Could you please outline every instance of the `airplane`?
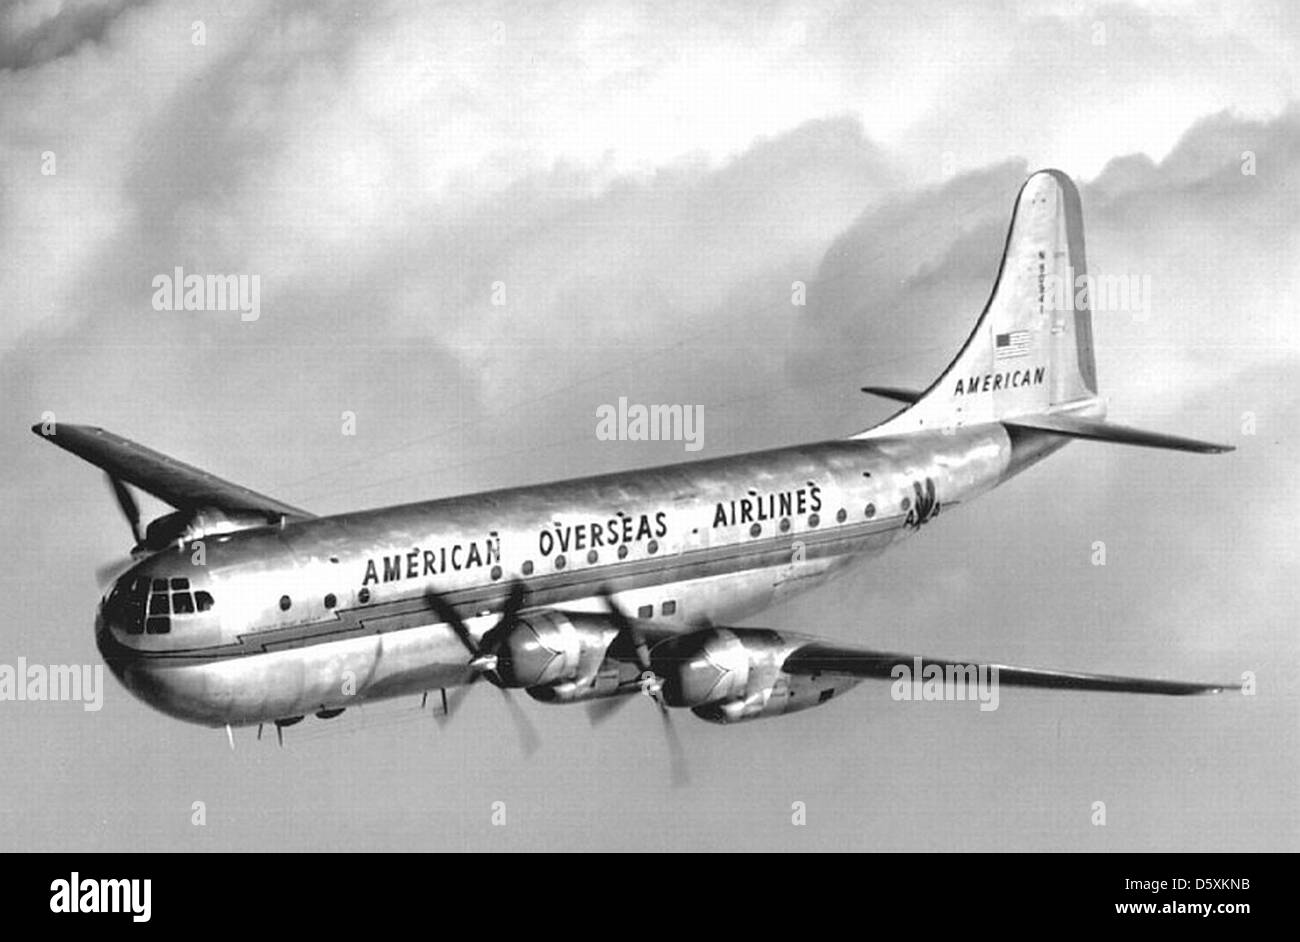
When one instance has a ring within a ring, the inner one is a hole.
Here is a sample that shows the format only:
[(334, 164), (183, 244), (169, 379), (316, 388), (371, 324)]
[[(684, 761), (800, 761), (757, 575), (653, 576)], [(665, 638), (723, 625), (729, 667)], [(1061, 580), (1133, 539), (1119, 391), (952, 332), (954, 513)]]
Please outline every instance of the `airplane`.
[[(330, 719), (353, 705), (440, 690), (443, 716), (474, 683), (485, 680), (502, 691), (525, 740), (534, 736), (508, 693), (519, 688), (541, 704), (586, 704), (595, 723), (643, 693), (657, 705), (677, 750), (669, 712), (684, 707), (703, 720), (727, 725), (817, 707), (865, 680), (892, 680), (901, 664), (967, 669), (970, 662), (876, 651), (799, 633), (738, 624), (774, 603), (817, 586), (1017, 475), (1077, 439), (1204, 453), (1231, 452), (1231, 447), (1111, 424), (1098, 392), (1089, 303), (1068, 291), (1069, 304), (1054, 303), (1052, 282), (1087, 273), (1079, 192), (1067, 174), (1048, 169), (1029, 176), (1017, 197), (995, 286), (968, 339), (943, 373), (924, 391), (873, 386), (863, 390), (903, 403), (889, 419), (849, 437), (726, 457), (321, 517), (210, 474), (97, 427), (37, 423), (32, 431), (104, 470), (135, 538), (130, 568), (113, 581), (95, 613), (95, 638), (108, 668), (131, 693), (170, 716), (216, 728), (274, 724), (277, 732), (309, 715)], [(1229, 685), (983, 664), (1004, 686), (1167, 695), (1218, 693)], [(132, 486), (176, 508), (143, 528)]]

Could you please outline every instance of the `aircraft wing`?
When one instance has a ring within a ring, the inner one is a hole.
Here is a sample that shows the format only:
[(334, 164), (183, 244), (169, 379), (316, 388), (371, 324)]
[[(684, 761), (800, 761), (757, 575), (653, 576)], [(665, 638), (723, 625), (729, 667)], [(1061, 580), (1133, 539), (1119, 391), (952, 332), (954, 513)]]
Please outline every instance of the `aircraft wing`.
[(1190, 682), (1031, 668), (892, 653), (837, 646), (814, 640), (793, 651), (785, 660), (782, 670), (795, 675), (830, 674), (869, 679), (894, 680), (894, 669), (900, 665), (907, 667), (908, 676), (917, 677), (916, 664), (919, 658), (922, 672), (926, 667), (997, 668), (997, 683), (1009, 686), (1168, 695), (1190, 695), (1221, 692), (1226, 689), (1239, 689), (1238, 685)]
[(102, 469), (112, 478), (133, 485), (179, 509), (210, 507), (225, 511), (261, 513), (271, 517), (282, 515), (293, 518), (311, 518), (313, 514), (220, 478), (103, 429), (89, 426), (58, 423), (51, 434), (46, 434), (44, 424), (34, 425), (31, 431)]

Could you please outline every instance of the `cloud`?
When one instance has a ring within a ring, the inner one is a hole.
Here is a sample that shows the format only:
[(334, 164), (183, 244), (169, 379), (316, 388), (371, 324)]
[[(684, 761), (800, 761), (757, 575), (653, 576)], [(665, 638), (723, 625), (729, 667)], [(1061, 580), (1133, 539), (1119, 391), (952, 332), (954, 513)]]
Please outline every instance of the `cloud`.
[[(619, 398), (704, 405), (706, 455), (849, 434), (888, 413), (856, 392), (862, 384), (924, 385), (948, 363), (988, 296), (1015, 193), (1030, 169), (1054, 163), (1081, 182), (1091, 270), (1151, 277), (1150, 317), (1097, 316), (1098, 373), (1116, 420), (1241, 445), (1232, 457), (1201, 459), (1079, 444), (834, 589), (775, 610), (766, 622), (900, 648), (1077, 667), (1201, 676), (1294, 658), (1294, 640), (1282, 633), (1295, 557), (1284, 531), (1297, 499), (1278, 484), (1294, 471), (1296, 325), (1298, 128), (1295, 14), (1287, 4), (827, 5), (273, 5), (19, 5), (6, 12), (0, 91), (0, 396), (9, 473), (0, 482), (0, 524), (20, 547), (12, 644), (46, 661), (96, 658), (88, 626), (94, 568), (126, 545), (127, 531), (93, 470), (38, 442), (25, 429), (43, 413), (101, 424), (288, 501), (327, 512), (684, 459), (679, 447), (595, 442), (595, 407)], [(708, 738), (695, 773), (741, 800), (726, 824), (765, 840), (750, 806), (770, 796), (736, 768), (821, 794), (873, 822), (871, 807), (854, 804), (860, 767), (830, 767), (810, 727), (779, 723)], [(594, 808), (641, 788), (653, 718), (592, 745), (582, 719), (561, 713), (550, 728), (606, 765), (616, 788), (592, 793), (565, 759), (522, 770), (505, 754), (483, 758), (476, 734), (441, 741), (452, 763), (537, 784), (534, 795), (572, 789)], [(250, 325), (233, 312), (154, 312), (151, 279), (174, 269), (260, 275), (263, 315)], [(202, 785), (223, 780), (204, 747), (124, 698), (104, 711), (137, 724), (141, 748), (161, 734)], [(928, 732), (910, 713), (860, 728), (840, 706), (845, 756), (909, 745)], [(702, 843), (721, 828), (709, 802), (683, 804), (683, 841)], [(1039, 780), (1051, 794), (1093, 774), (1085, 748)], [(1005, 748), (976, 734), (965, 752), (959, 724), (947, 760), (977, 766)], [(1121, 737), (1131, 714), (1098, 706), (1086, 746)], [(371, 763), (327, 780), (342, 793), (370, 789)], [(1231, 713), (1168, 729), (1236, 735)], [(1205, 841), (1242, 826), (1240, 818), (1206, 813)], [(1107, 540), (1116, 563), (1101, 573), (1087, 562), (1092, 541)], [(1022, 722), (1006, 733), (1018, 747), (1044, 749), (1037, 730)], [(279, 775), (253, 770), (250, 793), (275, 797)], [(305, 841), (311, 824), (288, 807), (284, 836)], [(915, 797), (873, 778), (884, 807)], [(27, 778), (14, 800), (34, 807), (43, 783)], [(500, 720), (487, 707), (467, 720), (475, 734)], [(358, 436), (339, 435), (342, 412), (356, 412)], [(49, 807), (78, 807), (71, 785)], [(807, 306), (792, 304), (793, 283), (807, 286)]]
[(69, 54), (85, 43), (100, 41), (126, 9), (143, 4), (144, 0), (18, 0), (0, 14), (0, 69), (25, 69), (40, 65)]

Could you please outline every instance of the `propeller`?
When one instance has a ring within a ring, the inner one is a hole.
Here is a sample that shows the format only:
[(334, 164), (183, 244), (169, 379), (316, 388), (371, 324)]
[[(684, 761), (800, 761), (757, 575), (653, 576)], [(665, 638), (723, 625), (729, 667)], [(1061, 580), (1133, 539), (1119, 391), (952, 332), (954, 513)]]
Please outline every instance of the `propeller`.
[(128, 555), (116, 558), (97, 568), (95, 573), (97, 585), (103, 591), (118, 580), (137, 560), (137, 553), (144, 543), (144, 534), (141, 524), (141, 515), (136, 499), (124, 482), (114, 476), (106, 474), (107, 480), (114, 494), (119, 507), (130, 525), (135, 542)]
[[(617, 604), (606, 585), (600, 589), (600, 594), (618, 634), (615, 640), (625, 639), (635, 653), (635, 661), (640, 672), (641, 692), (653, 700), (659, 708), (664, 733), (669, 750), (673, 782), (677, 786), (687, 784), (689, 780), (683, 746), (673, 723), (669, 708), (663, 697), (663, 679), (652, 668), (648, 645), (636, 622), (628, 617)], [(598, 725), (613, 715), (635, 696), (619, 696), (593, 701), (588, 707), (588, 717), (593, 726)]]
[[(518, 733), (522, 749), (529, 757), (540, 747), (540, 738), (520, 705), (514, 701), (498, 672), (499, 652), (523, 607), (527, 590), (521, 581), (515, 579), (510, 586), (501, 617), (493, 627), (483, 635), (482, 643), (477, 642), (456, 609), (440, 595), (432, 591), (426, 592), (426, 601), (439, 617), (452, 628), (470, 656), (468, 667), (473, 671), (469, 683), (454, 693), (455, 707), (467, 695), (468, 687), (483, 677), (500, 690)], [(450, 718), (453, 704), (449, 699), (444, 721)]]
[(144, 544), (145, 536), (140, 523), (141, 517), (138, 505), (133, 495), (124, 482), (110, 474), (106, 476), (113, 491), (119, 506), (130, 525), (137, 546)]

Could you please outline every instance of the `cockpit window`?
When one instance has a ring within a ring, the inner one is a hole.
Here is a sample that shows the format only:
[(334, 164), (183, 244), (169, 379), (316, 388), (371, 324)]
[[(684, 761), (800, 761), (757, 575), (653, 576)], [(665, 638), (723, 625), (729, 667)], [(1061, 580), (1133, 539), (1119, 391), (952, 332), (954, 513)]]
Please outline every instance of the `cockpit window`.
[[(144, 630), (144, 604), (149, 585), (148, 580), (141, 577), (132, 582), (122, 602), (122, 621), (126, 625), (127, 634), (141, 634)], [(110, 606), (114, 603), (110, 597)]]
[(211, 610), (214, 604), (213, 596), (205, 590), (190, 592), (190, 581), (187, 577), (154, 578), (137, 577), (127, 585), (119, 585), (112, 590), (105, 603), (107, 613), (129, 634), (166, 634), (171, 632), (171, 618), (178, 616), (186, 616)]

